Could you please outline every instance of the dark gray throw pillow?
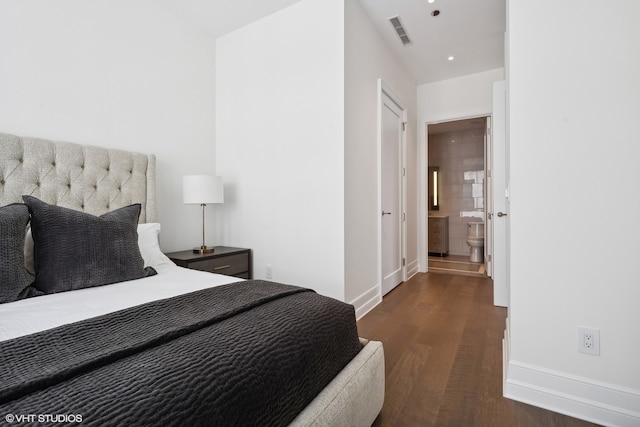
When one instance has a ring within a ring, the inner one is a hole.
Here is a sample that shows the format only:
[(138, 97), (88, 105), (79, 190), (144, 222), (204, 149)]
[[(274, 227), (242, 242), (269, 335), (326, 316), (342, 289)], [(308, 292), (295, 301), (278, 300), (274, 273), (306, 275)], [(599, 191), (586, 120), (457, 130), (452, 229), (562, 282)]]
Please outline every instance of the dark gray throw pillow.
[(0, 208), (0, 303), (12, 302), (21, 298), (26, 292), (27, 287), (33, 282), (34, 276), (26, 269), (24, 261), (24, 247), (26, 228), (29, 221), (29, 212), (27, 206), (23, 204), (10, 204)]
[(67, 208), (51, 205), (31, 196), (23, 196), (23, 200), (28, 207), (31, 214), (31, 227), (34, 244), (34, 252), (36, 277), (33, 287), (38, 291), (48, 294), (103, 285), (146, 277), (157, 273), (151, 268), (144, 269), (144, 262), (138, 246), (137, 228), (141, 205), (135, 204), (106, 213), (99, 217)]

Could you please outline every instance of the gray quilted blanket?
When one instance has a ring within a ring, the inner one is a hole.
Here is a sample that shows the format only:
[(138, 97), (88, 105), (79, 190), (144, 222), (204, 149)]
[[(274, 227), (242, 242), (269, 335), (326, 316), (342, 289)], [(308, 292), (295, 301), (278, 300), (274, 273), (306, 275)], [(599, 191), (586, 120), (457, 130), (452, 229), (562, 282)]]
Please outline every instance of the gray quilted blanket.
[(286, 426), (331, 380), (360, 350), (353, 307), (306, 289), (264, 281), (244, 281), (154, 302), (50, 330), (0, 343), (0, 414), (15, 425), (152, 426)]

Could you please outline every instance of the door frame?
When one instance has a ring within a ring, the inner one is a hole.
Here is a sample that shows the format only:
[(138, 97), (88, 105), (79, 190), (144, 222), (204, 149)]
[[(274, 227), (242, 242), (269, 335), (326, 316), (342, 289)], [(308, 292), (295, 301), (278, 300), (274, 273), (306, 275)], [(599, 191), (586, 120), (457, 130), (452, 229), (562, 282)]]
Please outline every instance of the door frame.
[(407, 109), (402, 101), (386, 83), (382, 79), (378, 79), (377, 84), (378, 88), (377, 93), (378, 97), (377, 126), (377, 222), (377, 237), (378, 263), (377, 267), (378, 277), (378, 287), (381, 297), (382, 293), (383, 274), (382, 269), (382, 157), (382, 124), (383, 98), (385, 95), (398, 106), (402, 113), (403, 130), (401, 134), (400, 149), (401, 169), (400, 190), (400, 199), (402, 213), (400, 217), (400, 251), (402, 259), (401, 267), (402, 281), (407, 282), (407, 266), (406, 259), (407, 253), (406, 222), (406, 151), (407, 129)]
[[(434, 120), (426, 120), (422, 121), (423, 137), (418, 146), (419, 168), (420, 183), (419, 184), (419, 224), (418, 228), (419, 240), (418, 250), (420, 263), (422, 272), (428, 272), (428, 205), (427, 201), (429, 156), (428, 151), (428, 126), (446, 122), (479, 118), (486, 118), (491, 121), (491, 125), (493, 125), (493, 116), (492, 112), (467, 115), (465, 116), (447, 116)], [(485, 228), (485, 265), (486, 267), (487, 247), (487, 239), (493, 237), (488, 235)], [(486, 155), (487, 148), (485, 139), (485, 145), (484, 150)], [(485, 225), (487, 209), (485, 203)], [(487, 164), (485, 159), (485, 173), (487, 170)]]
[(493, 277), (493, 255), (494, 237), (493, 230), (494, 224), (492, 216), (493, 214), (493, 194), (494, 190), (493, 183), (493, 116), (487, 116), (485, 124), (485, 178), (484, 182), (485, 198), (485, 249), (484, 256), (486, 269), (488, 277)]

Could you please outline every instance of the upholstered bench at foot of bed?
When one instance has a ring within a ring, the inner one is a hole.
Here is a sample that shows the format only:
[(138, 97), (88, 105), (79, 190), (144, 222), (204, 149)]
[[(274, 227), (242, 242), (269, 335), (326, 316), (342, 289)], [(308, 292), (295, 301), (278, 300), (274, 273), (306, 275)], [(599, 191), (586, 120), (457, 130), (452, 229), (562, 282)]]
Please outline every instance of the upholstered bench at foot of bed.
[(358, 354), (306, 408), (295, 418), (289, 427), (316, 426), (370, 426), (376, 418), (380, 411), (384, 402), (385, 378), (384, 353), (382, 343), (377, 341), (369, 341), (360, 339), (364, 346)]

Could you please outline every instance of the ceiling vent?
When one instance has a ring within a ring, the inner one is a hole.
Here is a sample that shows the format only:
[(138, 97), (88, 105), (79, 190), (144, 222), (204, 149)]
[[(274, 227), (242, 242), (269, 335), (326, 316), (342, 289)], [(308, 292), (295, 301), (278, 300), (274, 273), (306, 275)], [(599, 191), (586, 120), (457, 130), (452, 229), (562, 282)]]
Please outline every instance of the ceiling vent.
[(389, 21), (393, 27), (400, 39), (404, 46), (408, 46), (412, 45), (412, 43), (399, 17), (399, 16), (389, 18)]

